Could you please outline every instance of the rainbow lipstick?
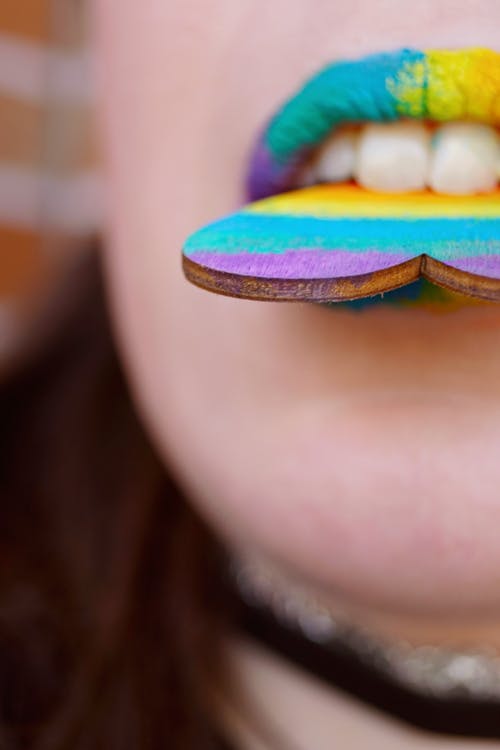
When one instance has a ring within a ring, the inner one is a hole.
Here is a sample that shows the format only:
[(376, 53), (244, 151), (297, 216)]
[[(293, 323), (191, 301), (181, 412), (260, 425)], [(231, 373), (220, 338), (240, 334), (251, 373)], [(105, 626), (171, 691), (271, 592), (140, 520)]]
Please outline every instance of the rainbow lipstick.
[(459, 51), (427, 51), (407, 50), (333, 63), (316, 75), (278, 111), (259, 138), (249, 165), (247, 184), (250, 203), (237, 213), (206, 226), (187, 239), (184, 248), (184, 270), (189, 280), (212, 291), (247, 298), (275, 300), (342, 301), (360, 299), (389, 291), (424, 278), (452, 293), (493, 301), (500, 301), (500, 192), (462, 197), (438, 195), (430, 192), (395, 195), (373, 193), (351, 184), (325, 185), (295, 190), (307, 160), (334, 129), (344, 124), (369, 121), (386, 122), (408, 117), (433, 121), (470, 120), (500, 126), (500, 54), (489, 50), (475, 49)]

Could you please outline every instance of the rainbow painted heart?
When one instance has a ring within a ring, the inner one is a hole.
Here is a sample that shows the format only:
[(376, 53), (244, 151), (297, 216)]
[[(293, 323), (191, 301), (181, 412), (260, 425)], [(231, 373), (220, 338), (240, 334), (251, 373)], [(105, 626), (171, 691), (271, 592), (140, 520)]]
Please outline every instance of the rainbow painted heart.
[(491, 300), (500, 300), (500, 236), (499, 193), (483, 196), (452, 198), (427, 193), (390, 196), (370, 193), (354, 186), (325, 185), (282, 194), (249, 205), (237, 213), (207, 226), (190, 237), (185, 246), (185, 270), (192, 281), (212, 291), (246, 298), (321, 301), (354, 299), (381, 293), (412, 282), (422, 276), (452, 290)]

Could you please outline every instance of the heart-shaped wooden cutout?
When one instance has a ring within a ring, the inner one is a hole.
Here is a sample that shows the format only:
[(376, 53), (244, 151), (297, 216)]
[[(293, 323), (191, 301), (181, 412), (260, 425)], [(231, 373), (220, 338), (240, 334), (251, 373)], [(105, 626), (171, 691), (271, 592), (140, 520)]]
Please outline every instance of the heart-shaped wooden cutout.
[(321, 185), (281, 194), (249, 204), (234, 214), (206, 226), (189, 237), (183, 249), (183, 269), (189, 281), (208, 290), (230, 296), (262, 300), (333, 302), (359, 299), (390, 291), (423, 277), (446, 289), (483, 300), (500, 301), (500, 190), (492, 194), (460, 197), (439, 195), (429, 192), (395, 195), (372, 193), (354, 185)]

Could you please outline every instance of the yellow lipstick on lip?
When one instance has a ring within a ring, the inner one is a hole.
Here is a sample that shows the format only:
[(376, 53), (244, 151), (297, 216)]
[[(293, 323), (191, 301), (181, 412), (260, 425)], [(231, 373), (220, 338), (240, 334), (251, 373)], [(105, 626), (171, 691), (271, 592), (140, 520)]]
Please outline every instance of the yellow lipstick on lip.
[(478, 48), (461, 51), (432, 50), (425, 52), (425, 60), (406, 62), (394, 78), (388, 80), (388, 88), (398, 102), (397, 108), (399, 115), (440, 121), (459, 120), (476, 120), (493, 125), (500, 125), (500, 55), (492, 50)]

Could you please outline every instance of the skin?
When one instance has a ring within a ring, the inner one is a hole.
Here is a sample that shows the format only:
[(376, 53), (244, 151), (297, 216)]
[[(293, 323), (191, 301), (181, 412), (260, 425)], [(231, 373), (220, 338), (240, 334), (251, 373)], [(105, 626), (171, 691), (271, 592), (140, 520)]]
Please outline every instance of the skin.
[(459, 626), (471, 636), (499, 640), (500, 524), (500, 307), (471, 305), (449, 314), (381, 307), (362, 313), (314, 306), (248, 302), (219, 297), (187, 284), (180, 270), (180, 246), (189, 232), (238, 206), (247, 155), (257, 131), (272, 111), (309, 75), (330, 59), (401, 47), (497, 47), (500, 12), (499, 0), (327, 0), (188, 0), (176, 1), (95, 0), (93, 21), (97, 59), (99, 113), (108, 190), (107, 272), (117, 332), (139, 406), (161, 453), (197, 508), (236, 551), (265, 558), (320, 590), (336, 605), (396, 633), (432, 633), (442, 641)]

